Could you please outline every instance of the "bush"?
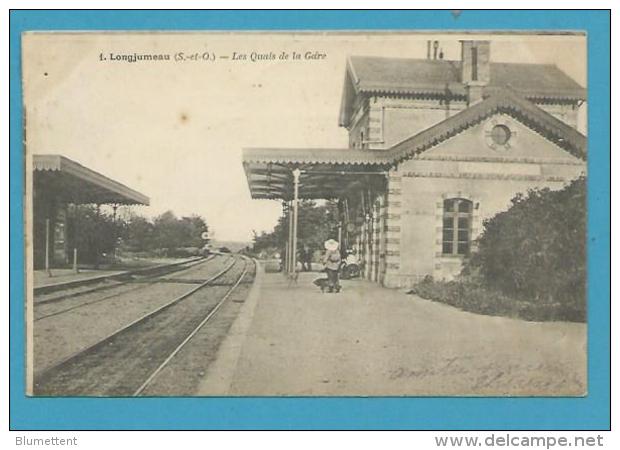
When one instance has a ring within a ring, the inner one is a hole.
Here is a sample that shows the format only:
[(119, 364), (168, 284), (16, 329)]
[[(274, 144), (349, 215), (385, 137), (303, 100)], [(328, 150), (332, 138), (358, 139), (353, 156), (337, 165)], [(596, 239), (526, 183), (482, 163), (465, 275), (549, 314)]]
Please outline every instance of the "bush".
[(415, 285), (411, 292), (424, 298), (445, 303), (471, 312), (493, 315), (502, 315), (536, 321), (559, 320), (584, 322), (586, 318), (586, 180), (583, 176), (557, 192), (549, 189), (531, 190), (525, 195), (520, 194), (514, 197), (510, 208), (485, 221), (483, 233), (476, 242), (476, 250), (465, 266), (458, 280), (449, 282), (435, 281), (430, 277)]
[(526, 196), (520, 194), (512, 199), (512, 207), (485, 222), (483, 232), (477, 243), (477, 249), (465, 269), (464, 274), (480, 276), (484, 285), (514, 298), (526, 299), (547, 305), (562, 304), (569, 310), (585, 310), (586, 300), (586, 181), (583, 176), (558, 192), (548, 189), (530, 190)]
[(416, 284), (409, 294), (415, 294), (426, 299), (451, 305), (463, 310), (479, 314), (498, 316), (504, 316), (532, 321), (560, 321), (585, 322), (585, 309), (557, 302), (553, 303), (543, 303), (535, 301), (518, 300), (499, 291), (470, 280), (442, 281), (435, 281), (431, 278), (427, 278)]

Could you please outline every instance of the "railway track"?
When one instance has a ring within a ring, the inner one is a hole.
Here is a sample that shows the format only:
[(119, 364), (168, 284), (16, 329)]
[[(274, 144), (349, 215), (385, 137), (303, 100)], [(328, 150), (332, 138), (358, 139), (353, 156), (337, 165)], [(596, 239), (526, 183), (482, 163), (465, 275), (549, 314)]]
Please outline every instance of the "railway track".
[[(76, 292), (70, 292), (65, 295), (57, 295), (53, 297), (34, 302), (34, 316), (33, 321), (36, 322), (104, 301), (121, 297), (134, 292), (139, 291), (155, 284), (170, 281), (160, 275), (149, 275), (142, 277), (133, 277), (129, 280), (111, 285), (102, 285), (91, 288), (87, 290)], [(173, 272), (176, 274), (185, 274), (194, 272), (213, 260), (214, 255), (199, 261), (192, 261), (184, 266), (180, 265), (174, 268)], [(107, 295), (99, 296), (96, 295), (105, 292), (109, 292)], [(169, 271), (164, 275), (169, 275)]]
[(172, 360), (213, 317), (244, 279), (253, 261), (244, 258), (235, 258), (222, 270), (183, 294), (125, 326), (96, 343), (72, 355), (40, 373), (35, 373), (33, 391), (35, 395), (64, 396), (140, 396)]

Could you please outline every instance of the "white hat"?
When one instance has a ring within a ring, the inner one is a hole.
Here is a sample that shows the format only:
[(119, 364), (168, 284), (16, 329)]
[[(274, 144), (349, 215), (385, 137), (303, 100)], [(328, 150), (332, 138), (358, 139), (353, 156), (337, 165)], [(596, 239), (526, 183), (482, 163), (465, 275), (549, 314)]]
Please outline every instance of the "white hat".
[(336, 251), (339, 247), (339, 243), (333, 239), (328, 239), (330, 240), (325, 241), (324, 246), (326, 250), (332, 251)]

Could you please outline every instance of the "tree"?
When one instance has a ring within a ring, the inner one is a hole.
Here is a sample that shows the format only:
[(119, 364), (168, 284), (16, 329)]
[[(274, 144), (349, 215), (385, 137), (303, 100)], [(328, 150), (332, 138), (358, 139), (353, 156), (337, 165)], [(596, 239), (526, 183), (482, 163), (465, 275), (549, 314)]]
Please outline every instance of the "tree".
[(79, 261), (83, 263), (98, 264), (103, 254), (111, 255), (115, 249), (118, 230), (118, 222), (114, 221), (113, 217), (108, 214), (101, 212), (95, 205), (74, 205), (68, 220), (68, 234), (71, 240), (68, 245), (72, 248), (77, 248)]
[(531, 190), (525, 195), (519, 194), (512, 199), (512, 207), (484, 222), (484, 230), (477, 242), (477, 249), (466, 268), (466, 272), (479, 274), (487, 285), (497, 288), (509, 295), (551, 303), (556, 302), (568, 303), (577, 308), (585, 308), (586, 288), (586, 181), (583, 176), (557, 192), (549, 189)]
[[(297, 227), (298, 249), (302, 245), (306, 245), (312, 250), (322, 249), (324, 241), (330, 238), (337, 239), (338, 219), (338, 207), (336, 201), (328, 201), (323, 205), (317, 205), (315, 201), (309, 200), (301, 200), (298, 207), (298, 223)], [(289, 214), (292, 214), (287, 205), (283, 203), (283, 213), (280, 217), (272, 232), (262, 232), (258, 234), (254, 232), (252, 252), (256, 254), (267, 251), (272, 253), (284, 251), (288, 239), (289, 227)]]
[(153, 229), (154, 243), (155, 247), (160, 249), (175, 248), (180, 246), (179, 228), (177, 225), (178, 220), (172, 211), (169, 210), (158, 216), (153, 221)]
[(123, 225), (123, 231), (122, 235), (123, 241), (128, 250), (136, 252), (145, 252), (154, 249), (154, 224), (144, 217), (133, 213)]
[(177, 249), (202, 247), (204, 243), (202, 236), (203, 232), (208, 232), (208, 226), (204, 218), (195, 214), (178, 219), (172, 211), (167, 211), (151, 220), (133, 213), (125, 222), (119, 223), (118, 227), (122, 229), (122, 236), (124, 245), (128, 250), (136, 252), (151, 252), (162, 251), (172, 255)]
[(193, 215), (186, 217), (182, 217), (181, 221), (181, 236), (183, 247), (201, 247), (205, 244), (202, 235), (204, 232), (208, 232), (208, 227), (205, 220), (200, 215)]
[(178, 219), (172, 211), (167, 211), (153, 219), (153, 239), (155, 248), (164, 249), (175, 249), (187, 247), (201, 247), (203, 242), (201, 234), (208, 231), (207, 223), (201, 216), (194, 215)]

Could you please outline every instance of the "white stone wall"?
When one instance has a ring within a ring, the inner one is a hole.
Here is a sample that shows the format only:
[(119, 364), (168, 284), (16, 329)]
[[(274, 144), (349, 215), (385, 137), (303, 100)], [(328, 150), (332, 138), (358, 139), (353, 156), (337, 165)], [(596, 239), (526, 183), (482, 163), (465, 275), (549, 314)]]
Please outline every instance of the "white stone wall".
[(449, 198), (466, 198), (473, 202), (472, 223), (472, 239), (477, 238), (483, 229), (483, 221), (508, 208), (511, 200), (517, 193), (525, 193), (528, 189), (547, 187), (558, 190), (587, 170), (585, 162), (573, 156), (520, 123), (512, 121), (511, 127), (519, 138), (509, 150), (493, 150), (488, 147), (483, 131), (486, 124), (473, 127), (415, 158), (400, 164), (398, 168), (390, 173), (385, 215), (388, 219), (385, 237), (386, 243), (386, 269), (383, 281), (387, 287), (408, 287), (428, 275), (438, 279), (450, 279), (460, 272), (463, 260), (462, 256), (446, 256), (442, 254), (443, 200)]
[[(367, 102), (361, 105), (354, 116), (349, 132), (350, 147), (361, 148), (378, 149), (386, 149), (454, 115), (467, 107), (466, 102), (454, 100), (448, 103), (439, 100), (423, 99), (416, 99), (408, 97), (371, 97)], [(576, 105), (566, 104), (538, 104), (539, 107), (574, 128), (579, 129), (579, 109)], [(360, 133), (364, 129), (364, 144), (360, 140)]]
[(382, 97), (370, 102), (370, 125), (373, 129), (371, 134), (378, 142), (369, 148), (381, 149), (388, 148), (452, 116), (466, 107), (466, 103), (462, 101), (454, 101), (447, 103), (437, 100), (426, 99), (396, 98)]

